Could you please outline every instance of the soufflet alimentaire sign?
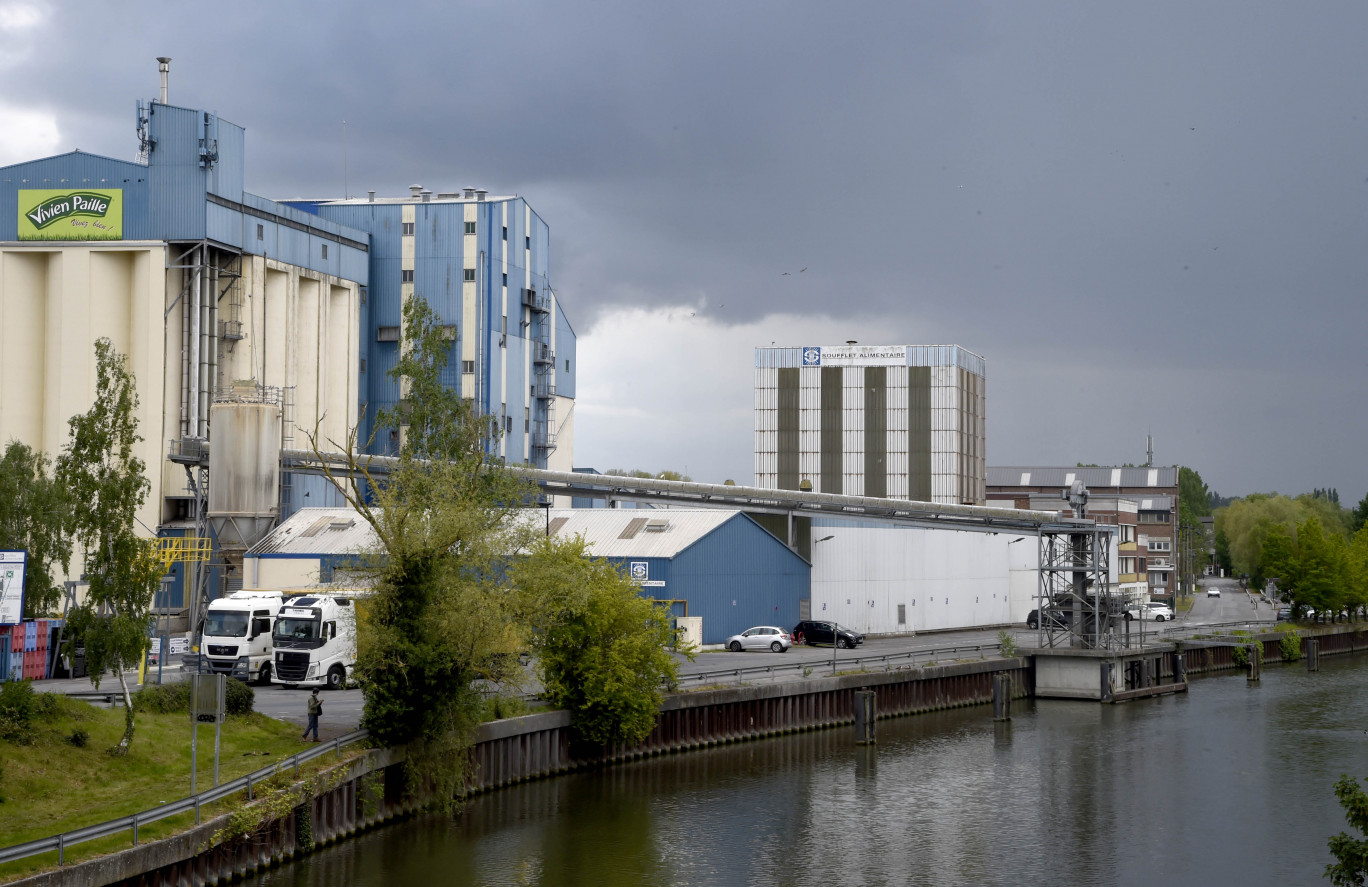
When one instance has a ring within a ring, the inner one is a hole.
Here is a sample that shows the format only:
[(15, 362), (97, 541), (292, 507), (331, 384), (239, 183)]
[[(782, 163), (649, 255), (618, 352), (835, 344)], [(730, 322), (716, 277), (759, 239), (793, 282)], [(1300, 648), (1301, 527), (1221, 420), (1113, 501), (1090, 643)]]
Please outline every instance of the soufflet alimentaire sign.
[(18, 239), (22, 241), (78, 241), (122, 239), (122, 189), (92, 189), (70, 190), (33, 189), (18, 191)]

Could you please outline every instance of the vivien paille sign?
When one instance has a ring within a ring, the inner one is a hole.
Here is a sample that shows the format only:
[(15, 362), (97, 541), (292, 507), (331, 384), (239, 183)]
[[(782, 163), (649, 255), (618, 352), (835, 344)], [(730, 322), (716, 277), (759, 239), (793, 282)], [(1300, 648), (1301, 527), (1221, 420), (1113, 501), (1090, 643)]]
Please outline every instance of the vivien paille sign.
[(68, 190), (31, 189), (18, 191), (18, 239), (22, 241), (81, 241), (122, 239), (122, 189), (90, 189)]

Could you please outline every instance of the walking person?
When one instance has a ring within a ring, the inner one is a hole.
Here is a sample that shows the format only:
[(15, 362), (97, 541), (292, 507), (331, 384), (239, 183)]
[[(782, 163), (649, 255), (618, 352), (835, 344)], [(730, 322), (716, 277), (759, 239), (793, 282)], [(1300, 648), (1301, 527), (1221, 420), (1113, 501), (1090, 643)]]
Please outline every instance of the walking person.
[(314, 742), (319, 741), (318, 730), (319, 718), (322, 712), (322, 705), (319, 695), (319, 690), (314, 688), (308, 700), (307, 706), (308, 722), (302, 738), (307, 739), (312, 731)]

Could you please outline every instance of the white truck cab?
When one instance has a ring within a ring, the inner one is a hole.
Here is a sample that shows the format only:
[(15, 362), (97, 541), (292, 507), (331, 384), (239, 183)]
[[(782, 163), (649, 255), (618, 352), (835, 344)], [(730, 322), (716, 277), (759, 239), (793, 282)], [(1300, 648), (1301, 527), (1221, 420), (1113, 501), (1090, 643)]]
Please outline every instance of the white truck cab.
[(274, 669), (271, 682), (290, 686), (324, 686), (330, 689), (341, 689), (356, 663), (356, 629), (355, 594), (329, 593), (305, 593), (286, 599), (277, 619), (272, 639), (274, 650)]
[(272, 646), (272, 632), (276, 618), (283, 604), (283, 595), (277, 591), (238, 591), (231, 595), (213, 600), (208, 605), (201, 644), (201, 660), (204, 671), (227, 674), (244, 681), (269, 682), (273, 665)]

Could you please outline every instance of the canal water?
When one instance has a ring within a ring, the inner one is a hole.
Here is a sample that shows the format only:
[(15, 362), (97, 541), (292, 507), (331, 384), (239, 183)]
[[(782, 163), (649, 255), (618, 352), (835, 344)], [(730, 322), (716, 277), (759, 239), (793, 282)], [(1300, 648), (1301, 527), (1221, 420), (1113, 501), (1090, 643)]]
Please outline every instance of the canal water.
[(456, 816), (427, 815), (379, 829), (245, 882), (263, 887), (422, 885), (1155, 885), (1293, 885), (1322, 883), (1329, 835), (1348, 829), (1331, 787), (1340, 774), (1368, 775), (1368, 658), (1325, 658), (1318, 674), (1298, 665), (1265, 667), (1262, 683), (1249, 686), (1241, 674), (1197, 678), (1187, 694), (1112, 706), (1083, 702), (1017, 700), (1011, 724), (993, 724), (990, 705), (879, 722), (877, 747), (855, 747), (851, 727), (761, 740), (530, 783), (477, 797)]

